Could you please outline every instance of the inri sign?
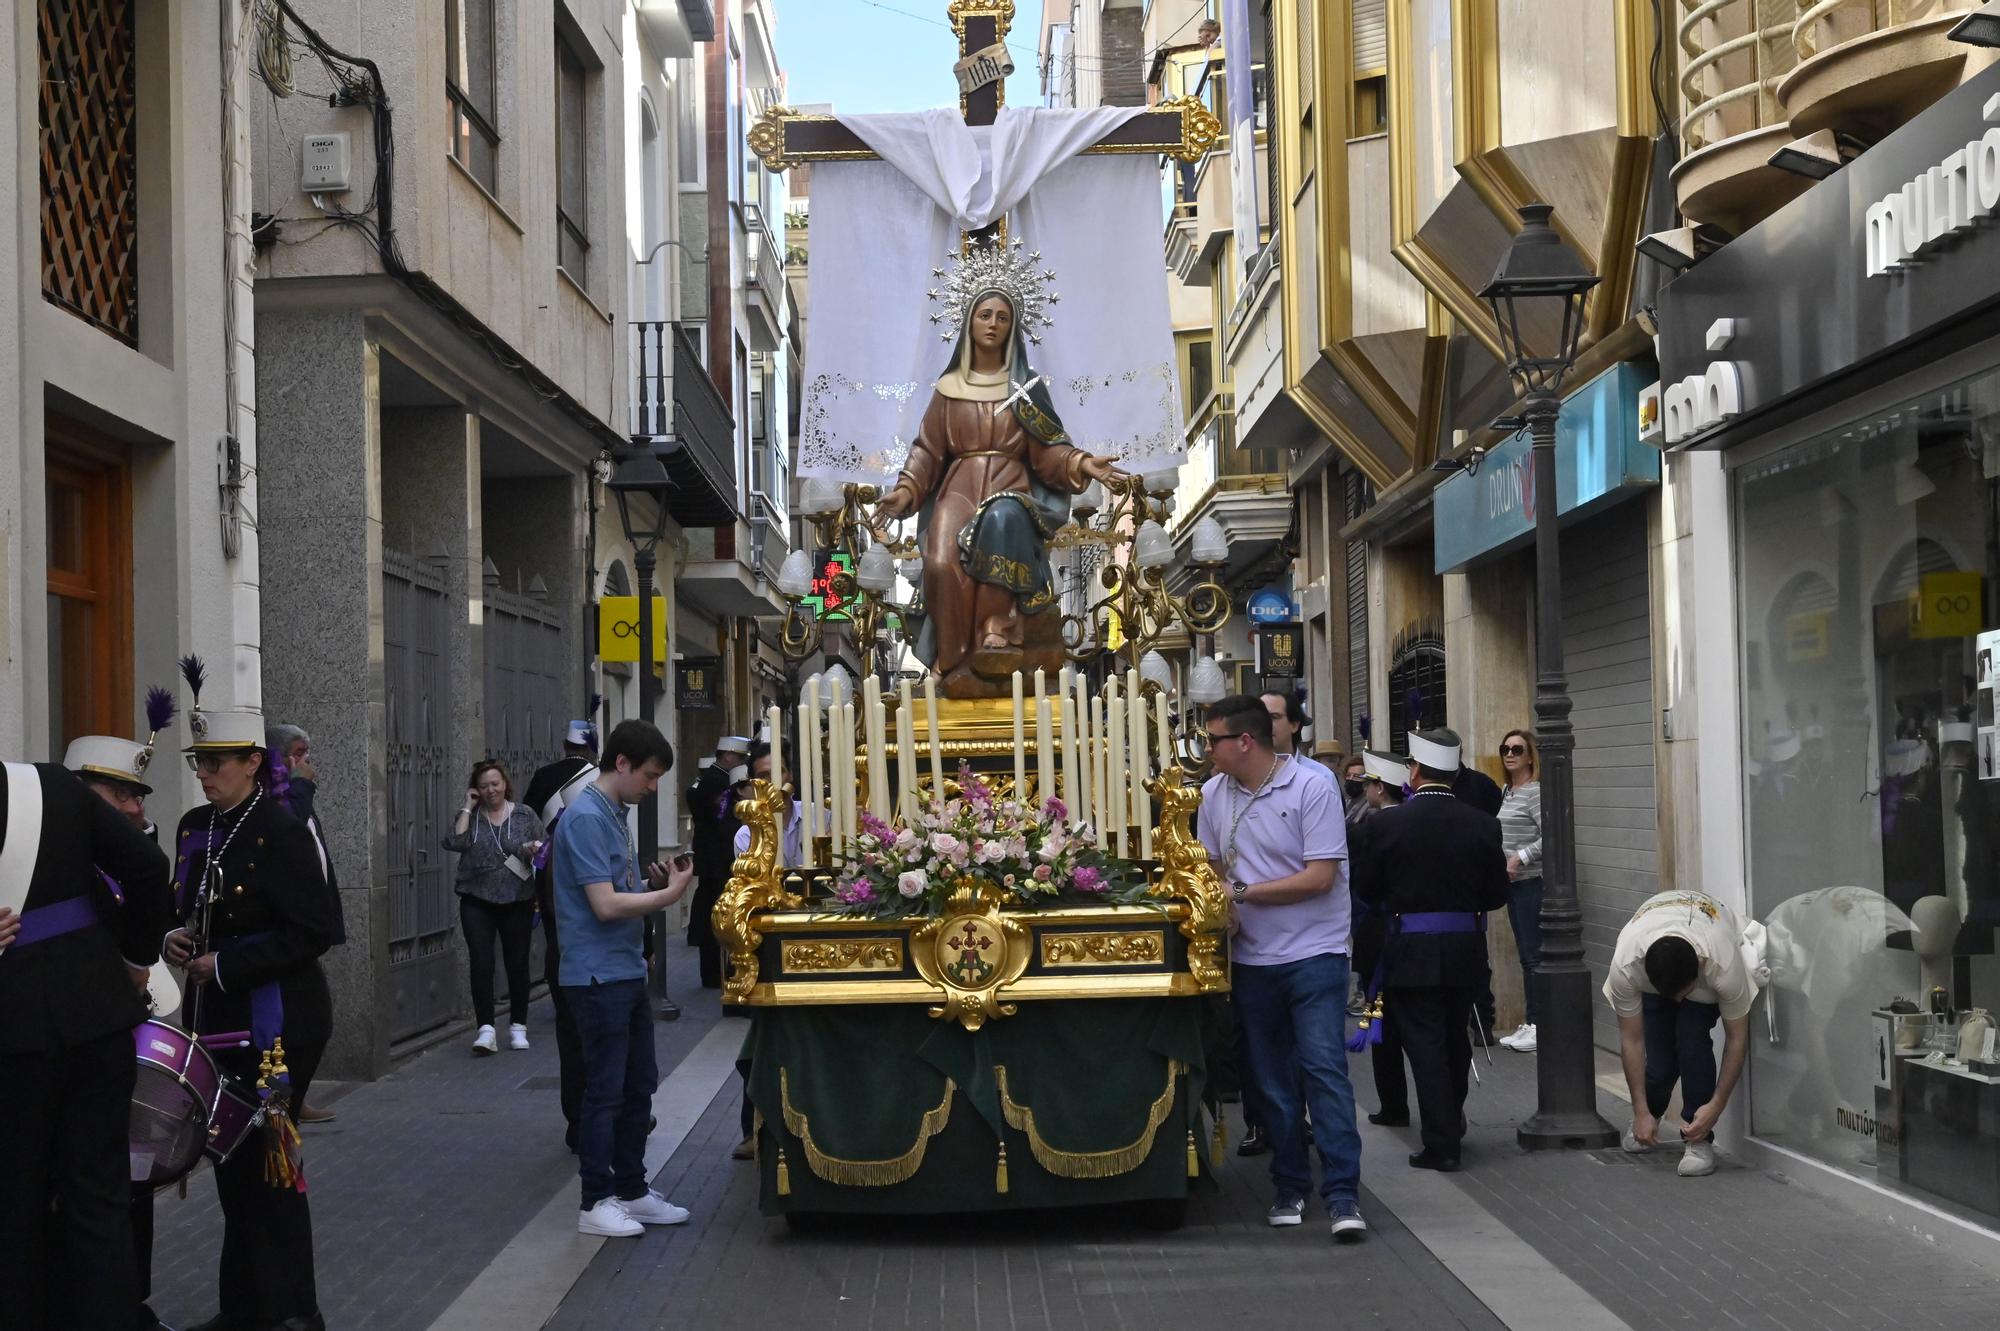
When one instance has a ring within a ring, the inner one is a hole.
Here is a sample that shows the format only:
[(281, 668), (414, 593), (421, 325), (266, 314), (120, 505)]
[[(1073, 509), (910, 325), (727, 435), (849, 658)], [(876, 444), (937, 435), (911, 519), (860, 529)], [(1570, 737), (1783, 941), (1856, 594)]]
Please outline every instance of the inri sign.
[[(1866, 209), (1866, 259), (1868, 276), (1893, 274), (1910, 266), (1943, 240), (1968, 230), (2000, 209), (2000, 124), (1996, 126)], [(2000, 119), (2000, 94), (1986, 101), (1982, 114), (1989, 123)]]

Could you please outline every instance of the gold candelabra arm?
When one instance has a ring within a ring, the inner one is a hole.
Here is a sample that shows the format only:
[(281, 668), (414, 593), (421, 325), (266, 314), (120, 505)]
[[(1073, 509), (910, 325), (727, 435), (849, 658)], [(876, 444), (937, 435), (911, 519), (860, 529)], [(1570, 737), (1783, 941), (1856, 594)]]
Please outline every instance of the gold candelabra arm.
[(745, 1003), (758, 978), (757, 952), (763, 937), (754, 927), (754, 912), (767, 909), (794, 909), (803, 906), (803, 898), (786, 890), (777, 865), (780, 815), (789, 797), (789, 788), (782, 790), (764, 781), (752, 781), (750, 797), (736, 802), (736, 815), (751, 831), (749, 846), (732, 864), (732, 875), (710, 918), (716, 935), (729, 950), (732, 971), (724, 984), (724, 1002)]

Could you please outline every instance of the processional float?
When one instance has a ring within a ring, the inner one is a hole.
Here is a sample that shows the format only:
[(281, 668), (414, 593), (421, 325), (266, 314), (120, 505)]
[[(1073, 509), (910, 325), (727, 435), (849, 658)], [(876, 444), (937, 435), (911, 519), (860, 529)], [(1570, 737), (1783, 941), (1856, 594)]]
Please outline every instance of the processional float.
[[(1000, 105), (1012, 0), (952, 0), (946, 12), (959, 38), (960, 114), (836, 118), (770, 110), (749, 133), (767, 169), (815, 163), (801, 465), (804, 510), (860, 667), (858, 682), (836, 663), (806, 681), (795, 712), (765, 718), (799, 755), (735, 805), (751, 836), (713, 918), (731, 962), (722, 1000), (753, 1015), (745, 1052), (765, 1210), (791, 1217), (861, 1211), (930, 1212), (1119, 1201), (1179, 1207), (1222, 1135), (1205, 1082), (1204, 1001), (1227, 991), (1227, 896), (1192, 830), (1204, 736), (1196, 711), (1225, 693), (1221, 671), (1202, 649), (1231, 613), (1215, 574), (1229, 553), (1215, 523), (1196, 524), (1183, 571), (1165, 529), (1183, 446), (1157, 243), (1157, 157), (1195, 161), (1218, 139), (1219, 123), (1196, 99), (1111, 113), (1011, 112)], [(803, 549), (781, 571), (786, 656), (801, 662), (828, 648), (826, 624), (804, 608), (816, 570)]]

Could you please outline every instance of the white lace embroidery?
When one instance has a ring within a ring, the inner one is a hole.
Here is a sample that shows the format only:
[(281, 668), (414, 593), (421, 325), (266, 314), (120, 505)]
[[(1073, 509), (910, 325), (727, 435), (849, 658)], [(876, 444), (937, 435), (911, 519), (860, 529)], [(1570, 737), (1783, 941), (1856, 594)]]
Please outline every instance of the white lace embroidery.
[(913, 423), (906, 425), (902, 419), (921, 382), (869, 383), (838, 370), (814, 374), (806, 384), (801, 405), (800, 474), (876, 483), (892, 482), (906, 460), (915, 431)]

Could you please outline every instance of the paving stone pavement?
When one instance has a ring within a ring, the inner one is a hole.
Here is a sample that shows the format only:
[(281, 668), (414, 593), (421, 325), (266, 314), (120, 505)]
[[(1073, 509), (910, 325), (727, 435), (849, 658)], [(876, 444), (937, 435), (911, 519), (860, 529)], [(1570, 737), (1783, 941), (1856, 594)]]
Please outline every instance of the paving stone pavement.
[[(414, 1331), (427, 1326), (565, 1183), (575, 1184), (575, 1160), (564, 1147), (551, 1005), (543, 998), (530, 1011), (531, 1050), (477, 1058), (468, 1053), (470, 1031), (415, 1057), (378, 1082), (340, 1089), (344, 1095), (314, 1098), (339, 1112), (335, 1122), (305, 1129), (320, 1305), (329, 1326), (339, 1331)], [(213, 1315), (222, 1223), (212, 1176), (205, 1168), (190, 1180), (185, 1202), (169, 1191), (157, 1197), (153, 1308), (172, 1326), (186, 1326)], [(716, 996), (699, 988), (695, 953), (676, 945), (670, 952), (669, 984), (684, 1013), (680, 1021), (657, 1024), (659, 1068), (663, 1078), (720, 1018)]]
[(1364, 1189), (1362, 1207), (1374, 1231), (1364, 1245), (1335, 1246), (1315, 1202), (1303, 1226), (1275, 1231), (1263, 1219), (1270, 1197), (1263, 1161), (1228, 1160), (1217, 1188), (1198, 1192), (1183, 1230), (1153, 1232), (1116, 1213), (1067, 1212), (948, 1218), (868, 1218), (822, 1233), (798, 1234), (759, 1213), (753, 1166), (726, 1158), (737, 1137), (735, 1088), (727, 1086), (655, 1182), (660, 1191), (695, 1213), (689, 1225), (607, 1242), (548, 1325), (551, 1331), (585, 1328), (703, 1327), (744, 1324), (842, 1329), (932, 1328), (1106, 1331), (1249, 1320), (1261, 1326), (1497, 1329), (1503, 1326)]
[[(1465, 1170), (1450, 1181), (1637, 1331), (1659, 1328), (1755, 1328), (1759, 1331), (1889, 1331), (2000, 1326), (2000, 1275), (1922, 1238), (1765, 1172), (1725, 1159), (1714, 1176), (1678, 1178), (1679, 1148), (1669, 1145), (1638, 1157), (1620, 1151), (1525, 1152), (1516, 1145), (1515, 1128), (1535, 1108), (1535, 1058), (1498, 1048), (1469, 1099)], [(1352, 1060), (1362, 1109), (1377, 1105), (1366, 1060)], [(1620, 1127), (1630, 1118), (1625, 1101), (1600, 1093), (1599, 1110)], [(1363, 1171), (1391, 1167), (1378, 1152)], [(1416, 1145), (1414, 1129), (1395, 1134)]]

